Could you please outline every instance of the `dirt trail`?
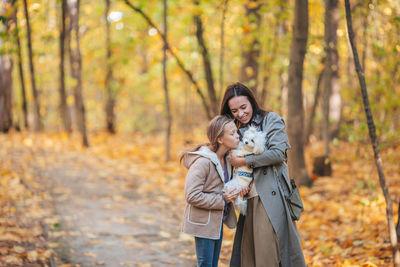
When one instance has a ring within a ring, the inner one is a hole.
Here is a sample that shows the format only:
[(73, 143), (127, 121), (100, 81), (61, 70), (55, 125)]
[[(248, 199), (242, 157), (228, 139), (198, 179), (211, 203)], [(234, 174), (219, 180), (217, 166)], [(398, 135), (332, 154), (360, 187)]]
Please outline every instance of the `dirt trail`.
[(180, 235), (181, 216), (183, 209), (183, 203), (175, 203), (155, 187), (149, 193), (142, 193), (143, 184), (149, 183), (144, 178), (135, 176), (135, 169), (123, 170), (116, 168), (117, 162), (111, 159), (68, 151), (60, 153), (42, 149), (35, 157), (42, 166), (37, 170), (45, 186), (51, 193), (54, 210), (58, 217), (49, 229), (49, 235), (52, 240), (57, 243), (58, 263), (69, 263), (73, 266), (195, 266), (194, 253), (194, 247), (189, 237)]

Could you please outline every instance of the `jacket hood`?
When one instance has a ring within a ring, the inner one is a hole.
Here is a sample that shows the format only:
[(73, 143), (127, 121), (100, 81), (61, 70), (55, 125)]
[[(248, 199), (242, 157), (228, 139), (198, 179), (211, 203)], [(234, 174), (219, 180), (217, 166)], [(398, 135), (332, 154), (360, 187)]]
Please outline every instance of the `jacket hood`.
[[(209, 149), (209, 148), (205, 146), (201, 146), (197, 151), (189, 152), (185, 153), (183, 160), (183, 164), (188, 170), (190, 167), (198, 158), (203, 157), (209, 159), (216, 167), (216, 169), (222, 181), (224, 181), (224, 175), (223, 170), (218, 158), (217, 154)], [(231, 166), (227, 160), (227, 168), (230, 176), (230, 172)]]

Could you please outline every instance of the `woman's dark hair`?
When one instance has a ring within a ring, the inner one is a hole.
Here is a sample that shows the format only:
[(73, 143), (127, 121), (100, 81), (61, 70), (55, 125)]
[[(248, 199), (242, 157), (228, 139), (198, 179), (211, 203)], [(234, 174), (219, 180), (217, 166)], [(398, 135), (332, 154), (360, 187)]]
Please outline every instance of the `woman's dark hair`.
[(222, 101), (220, 111), (220, 115), (225, 115), (230, 117), (234, 119), (234, 116), (233, 116), (228, 103), (231, 98), (238, 96), (246, 96), (250, 103), (252, 107), (253, 112), (252, 117), (250, 121), (253, 119), (256, 114), (260, 114), (264, 117), (268, 112), (261, 108), (258, 103), (252, 91), (243, 84), (239, 82), (237, 82), (228, 86), (226, 90)]

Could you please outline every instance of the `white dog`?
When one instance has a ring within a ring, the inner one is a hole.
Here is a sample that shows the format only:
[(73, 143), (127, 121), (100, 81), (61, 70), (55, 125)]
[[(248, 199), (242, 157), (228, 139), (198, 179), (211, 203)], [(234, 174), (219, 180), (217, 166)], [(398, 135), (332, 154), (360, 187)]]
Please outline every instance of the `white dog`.
[[(238, 156), (243, 156), (251, 154), (260, 154), (264, 151), (266, 142), (266, 135), (263, 131), (258, 131), (255, 127), (251, 126), (248, 130), (245, 131), (242, 140), (241, 145), (237, 151), (236, 149), (233, 153)], [(246, 166), (242, 166), (235, 169), (235, 173), (233, 179), (226, 183), (224, 190), (226, 191), (230, 191), (235, 188), (236, 192), (241, 190), (249, 185), (253, 178), (253, 169), (249, 168)], [(235, 205), (241, 214), (246, 215), (247, 204), (247, 200), (242, 199), (240, 196), (235, 199)]]

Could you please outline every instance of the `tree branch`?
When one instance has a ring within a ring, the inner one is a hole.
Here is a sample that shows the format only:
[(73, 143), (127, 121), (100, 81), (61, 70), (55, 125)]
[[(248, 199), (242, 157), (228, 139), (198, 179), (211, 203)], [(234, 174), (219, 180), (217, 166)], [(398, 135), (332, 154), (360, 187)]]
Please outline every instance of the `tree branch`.
[(354, 39), (355, 38), (355, 34), (353, 30), (352, 23), (350, 4), (349, 0), (345, 0), (346, 20), (347, 22), (348, 34), (353, 54), (354, 62), (359, 80), (367, 122), (370, 138), (374, 153), (375, 162), (377, 169), (382, 192), (384, 196), (386, 204), (386, 214), (393, 257), (393, 263), (394, 267), (400, 267), (400, 253), (397, 244), (397, 236), (393, 218), (393, 210), (392, 201), (389, 194), (383, 170), (382, 160), (380, 156), (379, 143), (376, 134), (376, 130), (370, 106), (364, 72), (361, 66), (357, 50)]
[(219, 103), (222, 95), (223, 89), (223, 83), (224, 77), (223, 79), (224, 69), (224, 60), (225, 46), (224, 42), (225, 30), (225, 22), (228, 5), (229, 0), (224, 0), (222, 14), (222, 18), (220, 26), (221, 31), (220, 34), (220, 47), (219, 66), (219, 94), (217, 98), (217, 102)]
[(170, 53), (175, 59), (177, 61), (178, 65), (181, 69), (186, 75), (194, 86), (198, 95), (199, 95), (202, 101), (203, 106), (206, 112), (208, 118), (211, 118), (210, 108), (203, 93), (202, 92), (197, 82), (194, 78), (192, 73), (187, 69), (184, 66), (182, 61), (173, 50), (169, 44), (166, 38), (166, 37), (161, 31), (155, 24), (147, 14), (145, 14), (141, 8), (135, 6), (127, 0), (124, 0), (127, 6), (128, 6), (136, 12), (140, 14), (150, 26), (156, 29), (163, 41), (167, 49)]
[[(203, 28), (203, 24), (200, 15), (196, 14), (194, 17), (194, 21), (196, 25), (196, 36), (201, 52), (203, 61), (204, 69), (207, 85), (208, 92), (208, 96), (210, 101), (212, 113), (217, 115), (218, 109), (218, 104), (214, 84), (214, 79), (213, 79), (211, 63), (209, 53), (204, 39), (203, 32), (204, 32)], [(197, 7), (199, 4), (198, 0), (195, 0), (194, 3)]]

